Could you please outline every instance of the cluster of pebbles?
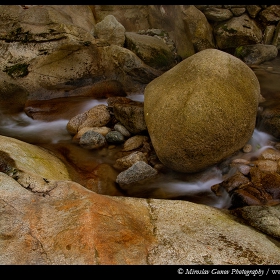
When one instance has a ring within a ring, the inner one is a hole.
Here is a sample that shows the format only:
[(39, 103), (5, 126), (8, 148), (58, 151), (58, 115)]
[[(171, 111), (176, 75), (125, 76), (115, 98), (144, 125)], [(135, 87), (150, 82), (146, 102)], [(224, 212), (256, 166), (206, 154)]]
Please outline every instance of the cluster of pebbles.
[(144, 106), (143, 102), (133, 100), (126, 97), (110, 97), (106, 100), (108, 105), (102, 104), (97, 105), (85, 112), (79, 114), (69, 120), (66, 127), (68, 132), (73, 136), (72, 141), (77, 144), (86, 149), (99, 149), (103, 148), (112, 149), (118, 146), (122, 146), (113, 167), (120, 172), (117, 177), (116, 181), (123, 190), (127, 190), (132, 185), (136, 183), (143, 183), (155, 177), (164, 167), (158, 159), (153, 149), (147, 130), (144, 118)]

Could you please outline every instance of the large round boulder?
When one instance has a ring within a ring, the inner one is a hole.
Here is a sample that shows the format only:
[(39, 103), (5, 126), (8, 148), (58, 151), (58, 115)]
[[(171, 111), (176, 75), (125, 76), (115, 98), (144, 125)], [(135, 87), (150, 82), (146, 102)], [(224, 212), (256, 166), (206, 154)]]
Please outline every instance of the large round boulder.
[(206, 49), (189, 57), (148, 84), (144, 93), (144, 112), (146, 125), (156, 154), (162, 163), (173, 170), (186, 173), (192, 173), (201, 171), (221, 161), (243, 147), (250, 139), (254, 130), (260, 95), (260, 87), (259, 82), (255, 74), (243, 61), (225, 52), (215, 49)]

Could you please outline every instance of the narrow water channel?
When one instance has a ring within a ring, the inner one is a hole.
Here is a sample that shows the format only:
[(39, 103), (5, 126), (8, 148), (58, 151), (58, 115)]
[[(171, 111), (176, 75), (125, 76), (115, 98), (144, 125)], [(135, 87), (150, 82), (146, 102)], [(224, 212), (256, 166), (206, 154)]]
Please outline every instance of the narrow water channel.
[[(101, 163), (106, 163), (113, 165), (115, 158), (115, 153), (111, 151), (105, 155), (99, 151), (85, 150), (72, 143), (72, 138), (66, 130), (68, 119), (60, 119), (48, 122), (37, 120), (30, 118), (23, 112), (11, 115), (6, 115), (0, 112), (1, 116), (0, 121), (0, 134), (18, 139), (29, 143), (46, 147), (64, 146), (70, 149), (76, 161), (81, 161), (86, 169), (90, 169)], [(173, 199), (181, 199), (208, 205), (219, 208), (227, 208), (230, 204), (229, 199), (226, 193), (221, 197), (217, 197), (211, 190), (212, 185), (222, 182), (224, 179), (221, 169), (215, 166), (205, 171), (197, 174), (181, 174), (171, 171), (162, 174), (154, 181), (130, 191), (127, 195), (135, 197), (143, 197)], [(277, 104), (280, 103), (280, 55), (273, 60), (252, 68), (259, 80), (261, 88), (261, 93), (267, 101)], [(270, 135), (261, 131), (256, 126), (256, 128), (249, 143), (254, 147), (258, 146), (258, 152), (268, 146), (273, 137)], [(85, 111), (99, 104), (107, 104), (106, 100), (95, 100), (82, 98), (75, 102), (75, 110), (77, 114)], [(145, 100), (143, 94), (133, 95), (128, 97), (134, 100), (141, 101)], [(240, 153), (237, 157), (246, 157), (246, 154)]]

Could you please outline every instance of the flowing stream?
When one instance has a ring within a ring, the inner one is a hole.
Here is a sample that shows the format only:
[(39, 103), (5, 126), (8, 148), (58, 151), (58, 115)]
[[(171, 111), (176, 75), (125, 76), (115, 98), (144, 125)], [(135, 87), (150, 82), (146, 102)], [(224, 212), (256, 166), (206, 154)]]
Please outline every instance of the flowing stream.
[[(222, 182), (224, 179), (222, 172), (216, 165), (205, 171), (197, 174), (181, 174), (171, 171), (162, 174), (155, 180), (129, 192), (127, 195), (137, 197), (146, 197), (172, 199), (181, 199), (208, 205), (219, 208), (228, 208), (230, 204), (229, 198), (226, 193), (218, 198), (211, 190), (212, 185)], [(86, 150), (78, 147), (72, 143), (72, 136), (67, 132), (66, 127), (68, 119), (60, 119), (48, 122), (37, 120), (33, 120), (23, 112), (18, 114), (8, 115), (1, 113), (0, 124), (0, 134), (18, 139), (35, 145), (48, 146), (63, 145), (72, 148), (77, 161), (81, 160), (90, 168), (97, 163), (107, 163), (113, 165), (115, 158), (112, 156), (103, 154), (98, 151)], [(258, 66), (251, 67), (259, 79), (261, 89), (261, 93), (268, 101), (277, 103), (280, 102), (280, 55), (276, 59), (264, 63)], [(267, 148), (273, 137), (266, 133), (262, 132), (256, 128), (249, 143), (253, 146), (253, 151), (250, 156), (258, 155), (261, 151)], [(107, 104), (106, 100), (81, 99), (80, 101), (75, 103), (77, 113), (83, 112), (99, 104)], [(141, 101), (145, 100), (143, 94), (133, 95), (128, 97), (134, 100)], [(249, 154), (241, 153), (234, 157), (247, 158)]]

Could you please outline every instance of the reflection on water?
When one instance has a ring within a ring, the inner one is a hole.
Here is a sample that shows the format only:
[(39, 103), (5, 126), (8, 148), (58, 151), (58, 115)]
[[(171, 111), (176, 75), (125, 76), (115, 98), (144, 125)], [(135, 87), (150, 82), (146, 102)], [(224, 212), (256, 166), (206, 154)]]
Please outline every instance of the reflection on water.
[[(127, 195), (137, 197), (145, 197), (177, 199), (181, 199), (204, 204), (219, 208), (227, 208), (231, 205), (227, 194), (225, 192), (222, 196), (218, 197), (211, 191), (211, 186), (222, 182), (225, 178), (218, 166), (214, 166), (203, 172), (195, 174), (180, 174), (170, 170), (164, 174), (160, 174), (156, 179), (148, 184), (137, 186), (131, 189)], [(66, 130), (68, 119), (59, 119), (54, 121), (46, 122), (29, 118), (23, 111), (22, 113), (10, 115), (1, 114), (0, 125), (0, 134), (18, 139), (29, 143), (41, 145), (48, 144), (48, 145), (65, 144), (68, 148), (72, 145), (72, 138)], [(259, 80), (261, 88), (261, 94), (270, 102), (279, 102), (280, 98), (280, 56), (272, 61), (266, 62), (261, 65), (252, 67)], [(270, 141), (274, 139), (272, 136), (260, 131), (256, 128), (249, 142), (254, 150), (250, 153), (240, 153), (234, 156), (248, 159), (253, 156), (256, 156), (270, 145)], [(95, 151), (84, 150), (76, 146), (72, 150), (77, 150), (82, 156), (80, 157), (76, 151), (77, 159), (80, 158), (89, 165), (93, 162), (104, 162), (112, 164), (114, 160), (115, 153), (106, 154)], [(83, 102), (77, 103), (78, 113), (83, 112), (99, 104), (107, 104), (105, 100), (83, 100)], [(138, 101), (144, 101), (143, 94), (137, 94), (128, 98)]]

